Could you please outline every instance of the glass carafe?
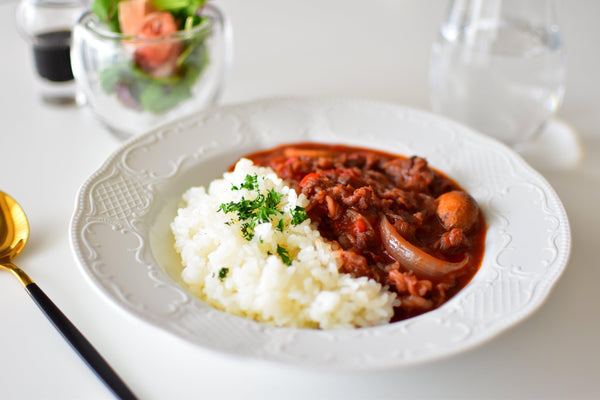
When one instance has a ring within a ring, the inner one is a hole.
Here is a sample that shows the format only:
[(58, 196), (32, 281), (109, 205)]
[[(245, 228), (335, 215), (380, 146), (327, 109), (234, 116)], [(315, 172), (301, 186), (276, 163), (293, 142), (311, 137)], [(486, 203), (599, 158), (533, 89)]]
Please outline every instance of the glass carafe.
[(561, 104), (565, 90), (566, 56), (562, 34), (558, 22), (557, 0), (452, 0), (446, 16), (441, 26), (438, 39), (432, 49), (430, 68), (430, 90), (432, 106), (435, 111), (462, 122), (483, 133), (494, 137), (516, 148), (531, 139), (544, 125)]

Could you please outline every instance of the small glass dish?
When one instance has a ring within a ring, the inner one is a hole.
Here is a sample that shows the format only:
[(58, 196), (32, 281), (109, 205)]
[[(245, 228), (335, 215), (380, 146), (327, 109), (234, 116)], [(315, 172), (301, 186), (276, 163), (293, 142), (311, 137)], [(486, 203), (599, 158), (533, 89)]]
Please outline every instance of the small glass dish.
[(71, 60), (73, 72), (76, 81), (88, 105), (99, 120), (119, 137), (125, 138), (148, 131), (216, 104), (221, 94), (225, 79), (232, 62), (232, 34), (230, 25), (224, 14), (213, 4), (206, 4), (198, 12), (203, 21), (198, 25), (157, 39), (151, 39), (137, 35), (125, 35), (111, 31), (91, 12), (86, 12), (74, 27)]
[(33, 66), (35, 71), (34, 80), (34, 85), (44, 103), (54, 105), (77, 105), (77, 98), (76, 87), (70, 61), (71, 33), (73, 25), (77, 22), (87, 7), (87, 0), (20, 0), (16, 12), (16, 26), (23, 39), (31, 46)]

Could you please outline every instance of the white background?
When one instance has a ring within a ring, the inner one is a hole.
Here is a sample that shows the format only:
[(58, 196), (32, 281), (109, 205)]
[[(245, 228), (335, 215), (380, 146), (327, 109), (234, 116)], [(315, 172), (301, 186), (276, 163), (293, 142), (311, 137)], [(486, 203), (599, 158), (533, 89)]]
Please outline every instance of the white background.
[[(568, 268), (544, 306), (526, 321), (475, 350), (438, 362), (403, 369), (363, 373), (316, 372), (226, 357), (208, 352), (138, 320), (101, 298), (83, 277), (71, 252), (68, 229), (78, 187), (121, 143), (96, 122), (85, 108), (54, 108), (40, 103), (33, 88), (30, 50), (15, 30), (13, 1), (0, 1), (0, 190), (10, 193), (26, 210), (32, 230), (29, 245), (17, 261), (87, 337), (142, 399), (431, 399), (600, 399), (600, 311), (600, 266), (598, 260), (600, 213), (600, 81), (599, 26), (600, 2), (580, 0), (561, 3), (561, 21), (568, 46), (569, 64), (566, 99), (557, 116), (575, 130), (583, 153), (579, 162), (539, 167), (564, 202), (571, 224), (574, 245)], [(301, 0), (216, 0), (232, 21), (235, 38), (235, 61), (222, 101), (227, 104), (275, 96), (347, 95), (371, 98), (429, 110), (427, 80), (428, 52), (448, 2), (428, 0)], [(0, 272), (0, 399), (108, 399), (112, 397), (55, 330), (11, 275)], [(558, 160), (565, 154), (550, 154)]]

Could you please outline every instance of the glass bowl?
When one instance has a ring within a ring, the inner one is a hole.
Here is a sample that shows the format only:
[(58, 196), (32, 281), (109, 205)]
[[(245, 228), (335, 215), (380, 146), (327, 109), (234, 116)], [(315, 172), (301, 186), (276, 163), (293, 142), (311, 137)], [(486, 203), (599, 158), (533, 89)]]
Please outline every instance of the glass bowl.
[(197, 12), (203, 19), (199, 25), (156, 39), (151, 39), (136, 35), (126, 35), (110, 31), (92, 12), (85, 12), (73, 29), (71, 60), (75, 80), (88, 105), (99, 120), (118, 136), (127, 137), (148, 131), (216, 104), (220, 96), (226, 76), (232, 61), (232, 35), (230, 25), (224, 14), (213, 4), (206, 4)]

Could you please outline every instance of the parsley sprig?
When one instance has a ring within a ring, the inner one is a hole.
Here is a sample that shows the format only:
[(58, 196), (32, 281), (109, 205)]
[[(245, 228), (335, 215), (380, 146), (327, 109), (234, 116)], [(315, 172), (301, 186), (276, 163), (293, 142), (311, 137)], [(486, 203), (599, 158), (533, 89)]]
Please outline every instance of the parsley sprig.
[(289, 254), (288, 250), (283, 247), (279, 245), (277, 245), (277, 253), (283, 262), (285, 264), (289, 266), (290, 264), (291, 266), (292, 261)]
[(219, 270), (218, 277), (220, 281), (223, 281), (227, 276), (229, 272), (229, 268), (224, 267)]
[[(247, 174), (240, 186), (232, 184), (232, 190), (236, 191), (244, 189), (256, 194), (253, 199), (248, 199), (244, 196), (238, 201), (233, 201), (221, 204), (217, 210), (226, 213), (235, 213), (237, 218), (241, 223), (241, 233), (246, 240), (252, 240), (255, 234), (254, 229), (257, 224), (261, 223), (272, 222), (276, 216), (282, 215), (283, 211), (279, 208), (283, 194), (278, 192), (274, 189), (267, 190), (266, 193), (261, 192), (256, 174)], [(307, 219), (307, 215), (303, 207), (297, 206), (291, 211), (291, 225), (298, 225)], [(288, 250), (278, 244), (277, 249), (277, 253), (282, 260), (287, 265), (291, 265), (291, 260)], [(280, 218), (275, 226), (278, 230), (283, 232), (285, 225), (283, 218)]]
[(247, 174), (245, 178), (243, 183), (238, 187), (238, 186), (232, 184), (232, 190), (236, 190), (246, 189), (251, 191), (253, 190), (257, 190), (259, 189), (258, 182), (258, 177), (255, 173), (254, 175)]
[(292, 225), (298, 225), (307, 219), (307, 213), (305, 212), (305, 208), (298, 206), (296, 206), (291, 212), (292, 219), (291, 222)]
[(247, 175), (244, 182), (240, 186), (232, 185), (232, 190), (238, 190), (245, 189), (257, 192), (256, 197), (252, 199), (241, 198), (239, 202), (234, 201), (221, 204), (218, 210), (227, 213), (231, 213), (235, 212), (239, 221), (242, 222), (242, 233), (245, 239), (250, 240), (254, 237), (254, 228), (257, 223), (261, 223), (270, 222), (272, 216), (284, 213), (277, 208), (283, 195), (277, 192), (273, 189), (269, 189), (265, 196), (259, 189), (256, 175)]

